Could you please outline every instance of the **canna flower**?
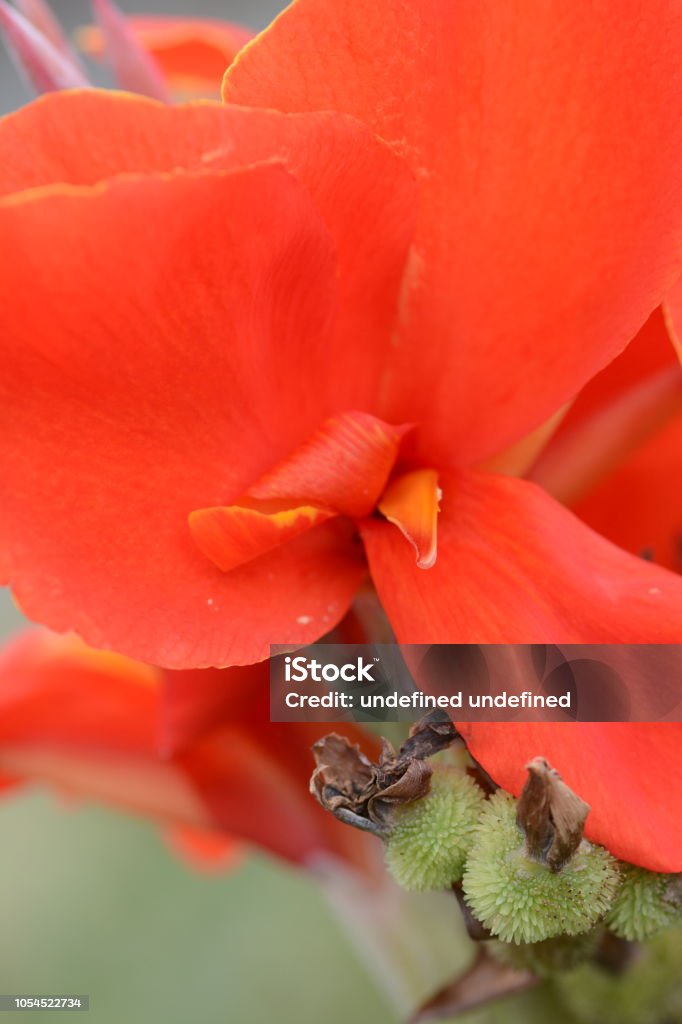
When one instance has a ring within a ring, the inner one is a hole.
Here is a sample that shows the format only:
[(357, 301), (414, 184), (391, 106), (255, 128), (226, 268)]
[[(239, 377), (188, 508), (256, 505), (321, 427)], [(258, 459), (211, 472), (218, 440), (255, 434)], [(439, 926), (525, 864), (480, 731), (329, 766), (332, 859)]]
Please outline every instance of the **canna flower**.
[[(305, 645), (335, 627), (369, 574), (399, 640), (406, 642), (677, 642), (682, 635), (682, 588), (671, 546), (658, 565), (637, 556), (635, 533), (619, 548), (574, 515), (605, 476), (679, 421), (682, 379), (661, 307), (682, 271), (682, 97), (676, 68), (682, 15), (671, 0), (614, 7), (552, 0), (501, 13), (497, 4), (381, 2), (370, 16), (358, 1), (299, 0), (239, 54), (224, 80), (224, 105), (204, 103), (172, 107), (134, 96), (81, 90), (53, 94), (4, 119), (0, 129), (3, 199), (0, 204), (2, 383), (0, 572), (29, 616), (58, 631), (75, 630), (89, 643), (172, 669), (248, 664), (267, 657), (270, 642)], [(627, 394), (629, 342), (656, 378), (651, 393)], [(657, 532), (670, 547), (680, 521), (676, 502)], [(599, 409), (613, 413), (614, 431), (600, 430)], [(666, 353), (657, 371), (647, 363), (649, 348)]]
[(330, 858), (367, 873), (373, 866), (364, 837), (351, 834), (309, 799), (310, 747), (325, 729), (311, 724), (278, 725), (268, 722), (267, 664), (220, 671), (165, 672), (115, 654), (89, 649), (79, 639), (38, 630), (18, 635), (0, 655), (0, 776), (6, 785), (42, 781), (66, 796), (97, 800), (156, 821), (166, 830), (173, 845), (200, 863), (221, 867), (233, 863), (242, 848), (257, 846), (292, 863), (312, 869)]

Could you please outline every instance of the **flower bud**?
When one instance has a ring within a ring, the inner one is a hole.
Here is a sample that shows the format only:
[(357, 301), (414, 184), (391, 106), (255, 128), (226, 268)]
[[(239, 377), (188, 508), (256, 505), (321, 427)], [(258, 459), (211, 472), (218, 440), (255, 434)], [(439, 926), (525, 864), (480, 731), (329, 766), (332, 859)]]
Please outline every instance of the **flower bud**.
[(623, 972), (614, 973), (595, 964), (583, 964), (575, 969), (556, 976), (552, 983), (561, 1002), (575, 1019), (583, 1024), (674, 1024), (682, 1020), (682, 931), (671, 929), (658, 935), (635, 950), (631, 961)]
[(619, 878), (616, 861), (607, 851), (582, 840), (560, 869), (529, 854), (523, 832), (517, 823), (517, 804), (508, 794), (499, 791), (487, 801), (477, 827), (463, 879), (463, 888), (468, 903), (476, 917), (498, 938), (511, 943), (538, 943), (555, 936), (574, 935), (589, 931), (610, 908)]
[(682, 923), (682, 875), (656, 874), (640, 867), (624, 866), (622, 882), (607, 920), (608, 927), (618, 936), (631, 941), (641, 941), (676, 923)]
[(386, 844), (386, 865), (396, 881), (407, 890), (421, 891), (447, 888), (461, 879), (465, 861), (471, 845), (474, 829), (484, 801), (484, 793), (464, 771), (441, 765), (435, 765), (430, 790), (427, 795), (396, 809), (392, 830)]

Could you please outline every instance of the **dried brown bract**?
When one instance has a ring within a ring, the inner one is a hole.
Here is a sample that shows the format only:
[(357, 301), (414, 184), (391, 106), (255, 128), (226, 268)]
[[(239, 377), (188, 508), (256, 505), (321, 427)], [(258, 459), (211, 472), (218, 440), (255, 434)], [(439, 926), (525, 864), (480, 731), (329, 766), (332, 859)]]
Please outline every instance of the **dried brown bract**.
[(528, 778), (518, 802), (517, 821), (526, 838), (526, 848), (529, 856), (548, 865), (552, 871), (559, 872), (570, 860), (582, 841), (585, 823), (590, 807), (566, 785), (557, 771), (543, 758), (539, 757), (527, 764)]
[(312, 748), (317, 766), (311, 778), (311, 792), (322, 806), (344, 822), (379, 835), (386, 835), (390, 831), (392, 812), (395, 807), (417, 800), (429, 792), (432, 769), (425, 760), (449, 746), (458, 735), (450, 719), (440, 711), (426, 716), (412, 727), (408, 738), (397, 753), (388, 741), (384, 740), (379, 762), (373, 763), (354, 744), (333, 732), (319, 741)]

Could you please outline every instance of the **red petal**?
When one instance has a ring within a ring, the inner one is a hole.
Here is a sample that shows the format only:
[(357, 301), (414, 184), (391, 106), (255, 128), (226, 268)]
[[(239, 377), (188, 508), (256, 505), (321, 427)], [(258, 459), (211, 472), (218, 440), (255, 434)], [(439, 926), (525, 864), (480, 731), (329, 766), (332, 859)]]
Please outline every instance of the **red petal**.
[(255, 562), (223, 575), (202, 556), (191, 540), (186, 518), (194, 509), (233, 503), (278, 460), (297, 447), (331, 412), (326, 403), (328, 323), (335, 285), (332, 245), (302, 188), (275, 165), (237, 173), (124, 180), (96, 190), (36, 193), (24, 201), (8, 201), (0, 210), (0, 245), (7, 249), (0, 283), (3, 357), (1, 465), (7, 495), (2, 508), (3, 568), (26, 612), (57, 629), (74, 628), (96, 646), (110, 646), (151, 662), (177, 667), (250, 662), (266, 656), (271, 642), (306, 643), (316, 639), (344, 615), (363, 572), (362, 552), (354, 550), (344, 523), (327, 523)]
[(309, 506), (301, 506), (276, 512), (266, 513), (236, 505), (228, 507), (216, 507), (193, 511), (188, 518), (191, 536), (198, 547), (221, 571), (227, 572), (256, 558), (297, 537), (330, 518), (334, 513)]
[(629, 391), (583, 421), (573, 421), (572, 428), (553, 439), (529, 475), (561, 503), (573, 505), (586, 495), (645, 442), (662, 430), (682, 412), (682, 368), (678, 365), (672, 365), (641, 381)]
[(412, 471), (396, 478), (390, 484), (382, 496), (378, 506), (379, 511), (394, 525), (399, 529), (416, 550), (418, 567), (426, 569), (431, 568), (435, 562), (437, 553), (437, 527), (440, 493), (438, 485), (438, 474), (433, 470), (426, 469)]
[[(169, 671), (164, 674), (163, 692), (159, 710), (159, 738), (161, 750), (167, 755), (174, 754), (186, 749), (220, 726), (236, 718), (254, 725), (260, 716), (252, 717), (253, 702), (267, 698), (269, 662), (260, 663), (223, 670), (187, 670), (180, 672)], [(259, 712), (263, 723), (269, 719), (269, 706), (265, 702)]]
[(297, 537), (337, 514), (359, 517), (370, 514), (383, 488), (396, 458), (404, 428), (394, 428), (364, 413), (346, 413), (328, 420), (310, 439), (248, 489), (247, 495), (236, 505), (195, 510), (189, 516), (190, 532), (199, 549), (223, 571), (229, 571)]
[(627, 550), (637, 554), (645, 554), (658, 564), (682, 573), (682, 490), (679, 485), (682, 475), (682, 415), (678, 415), (666, 427), (640, 447), (613, 473), (574, 505), (575, 513), (592, 528)]
[(676, 0), (623, 0), (617, 8), (584, 0), (537, 0), (502, 6), (495, 0), (445, 2), (386, 0), (369, 6), (364, 0), (297, 0), (239, 55), (226, 76), (224, 95), (227, 101), (289, 111), (338, 109), (364, 120), (408, 158), (420, 181), (419, 223), (381, 415), (393, 422), (415, 422), (423, 427), (422, 450), (435, 461), (474, 462), (495, 453), (542, 422), (624, 347), (679, 273), (679, 247), (682, 228), (682, 93), (679, 87), (679, 53), (682, 46), (682, 9)]
[(154, 58), (140, 42), (130, 26), (126, 17), (112, 0), (91, 0), (92, 8), (104, 40), (104, 55), (112, 70), (118, 85), (124, 89), (167, 102), (170, 98), (162, 73)]
[(371, 512), (383, 490), (398, 453), (400, 443), (408, 428), (391, 426), (366, 413), (350, 412), (330, 419), (305, 443), (249, 489), (249, 497), (262, 500), (293, 500), (326, 507), (344, 515), (360, 518)]
[[(177, 89), (208, 94), (218, 95), (225, 70), (239, 51), (253, 36), (249, 30), (227, 22), (204, 19), (188, 19), (164, 17), (128, 16), (127, 21), (142, 46), (152, 54), (171, 85)], [(77, 36), (83, 51), (96, 57), (102, 55), (103, 43), (101, 34), (95, 26), (82, 29)]]
[(638, 448), (664, 428), (682, 409), (682, 373), (661, 308), (654, 313), (623, 354), (592, 380), (578, 396), (552, 438), (528, 474), (562, 503), (573, 505), (623, 462)]
[(362, 531), (372, 574), (379, 596), (400, 641), (407, 643), (676, 643), (682, 641), (682, 578), (625, 553), (597, 535), (533, 484), (515, 479), (466, 473), (441, 474), (442, 508), (439, 519), (439, 551), (436, 565), (425, 573), (418, 569), (398, 532), (379, 520), (365, 520)]
[(330, 395), (335, 411), (373, 408), (391, 340), (395, 303), (414, 221), (414, 182), (405, 165), (364, 126), (338, 115), (329, 114), (288, 117), (271, 112), (230, 109), (214, 103), (198, 103), (172, 108), (138, 97), (91, 91), (50, 96), (0, 121), (0, 194), (57, 182), (93, 184), (116, 174), (174, 170), (180, 167), (229, 169), (276, 158), (308, 189), (333, 238), (338, 255), (340, 292), (338, 338), (328, 349), (328, 368), (323, 379), (315, 379), (305, 358), (300, 361), (301, 376), (308, 377), (311, 396)]
[(641, 384), (643, 380), (654, 378), (663, 370), (675, 365), (675, 354), (663, 308), (658, 307), (619, 356), (585, 386), (572, 403), (569, 411), (556, 433), (556, 439), (572, 431), (577, 424), (584, 422), (613, 404)]
[(575, 791), (591, 805), (585, 832), (589, 838), (607, 847), (620, 858), (658, 872), (676, 872), (682, 870), (682, 774), (679, 770), (679, 753), (682, 742), (682, 723), (617, 723), (544, 724), (540, 723), (458, 723), (473, 755), (499, 785), (518, 796), (526, 778), (524, 767), (534, 756), (545, 756)]
[[(97, 735), (99, 743), (111, 750), (132, 754), (150, 748), (154, 745), (156, 692), (161, 676), (156, 669), (116, 654), (92, 651), (74, 637), (58, 637), (45, 631), (23, 633), (2, 651), (0, 657), (0, 741), (4, 747), (17, 743), (49, 746), (56, 742), (87, 748), (92, 736)], [(52, 717), (46, 703), (51, 705), (52, 712), (59, 708), (61, 713)]]

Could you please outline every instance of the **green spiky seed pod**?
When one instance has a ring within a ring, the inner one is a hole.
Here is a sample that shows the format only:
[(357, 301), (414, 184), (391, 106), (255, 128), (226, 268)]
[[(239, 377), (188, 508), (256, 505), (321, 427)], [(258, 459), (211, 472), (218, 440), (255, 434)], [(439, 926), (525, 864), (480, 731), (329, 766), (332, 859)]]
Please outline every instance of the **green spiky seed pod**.
[(386, 843), (386, 864), (391, 874), (403, 888), (414, 891), (445, 889), (461, 879), (464, 866), (484, 799), (484, 793), (464, 771), (441, 765), (434, 765), (430, 791), (426, 796), (397, 808), (391, 833)]
[(491, 952), (501, 963), (516, 968), (529, 970), (541, 978), (550, 977), (561, 971), (571, 970), (592, 956), (597, 948), (603, 932), (598, 928), (589, 932), (575, 936), (561, 936), (530, 944), (515, 945), (507, 942), (496, 941), (490, 943)]
[(614, 973), (592, 964), (585, 964), (573, 970), (556, 976), (552, 984), (561, 1002), (580, 1024), (662, 1024), (682, 1024), (682, 929), (669, 929), (633, 950), (632, 960), (622, 972)]
[(675, 889), (677, 876), (650, 872), (644, 869), (628, 865), (623, 867), (623, 880), (607, 919), (608, 927), (619, 937), (632, 941), (642, 941), (676, 923), (682, 923), (682, 899)]
[(528, 856), (523, 835), (516, 821), (516, 800), (499, 790), (486, 804), (475, 832), (474, 841), (463, 878), (463, 888), (468, 903), (476, 917), (498, 938), (511, 943), (536, 943), (561, 935), (575, 935), (591, 930), (610, 908), (619, 880), (617, 862), (607, 851), (583, 840), (567, 864), (559, 871), (552, 871), (548, 865)]

